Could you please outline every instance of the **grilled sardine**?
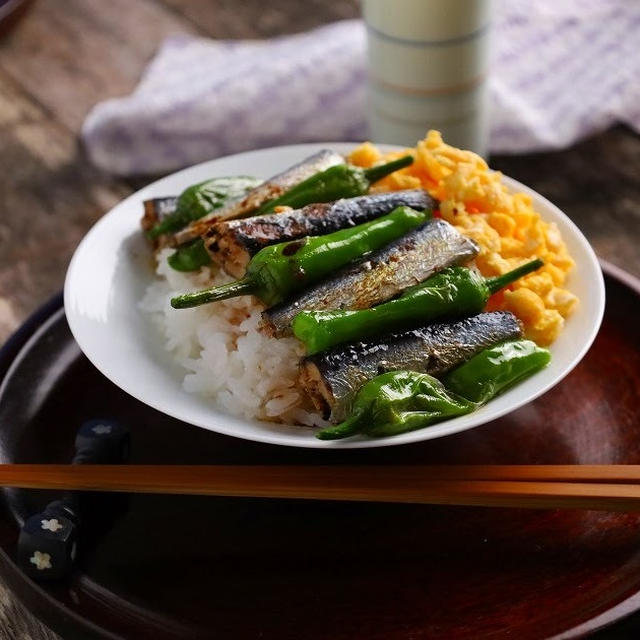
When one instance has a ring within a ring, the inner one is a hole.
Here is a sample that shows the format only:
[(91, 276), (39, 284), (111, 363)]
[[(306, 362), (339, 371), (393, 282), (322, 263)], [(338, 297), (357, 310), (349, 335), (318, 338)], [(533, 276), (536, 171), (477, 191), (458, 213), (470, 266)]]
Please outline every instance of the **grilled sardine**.
[(212, 220), (221, 221), (242, 217), (250, 213), (267, 201), (278, 197), (291, 188), (315, 174), (325, 170), (332, 166), (345, 163), (344, 157), (334, 151), (325, 149), (314, 154), (297, 164), (267, 180), (252, 190), (244, 197), (228, 204), (211, 215), (196, 221), (176, 234), (176, 244), (182, 244), (203, 235), (211, 224)]
[[(175, 211), (178, 197), (161, 197), (143, 201), (144, 209), (144, 214), (141, 220), (141, 226), (144, 232), (149, 231), (165, 218)], [(172, 246), (172, 235), (165, 234), (153, 241), (154, 248), (166, 246)]]
[(436, 323), (421, 328), (389, 334), (366, 341), (341, 345), (328, 351), (304, 358), (301, 363), (300, 380), (317, 408), (331, 414), (331, 420), (338, 421), (344, 419), (349, 411), (356, 392), (367, 381), (384, 372), (404, 369), (426, 373), (436, 376), (442, 375), (475, 355), (484, 349), (506, 340), (520, 338), (522, 334), (522, 328), (516, 317), (511, 312), (488, 312), (459, 321)]
[(291, 334), (291, 324), (295, 315), (304, 310), (365, 309), (389, 300), (407, 288), (423, 281), (444, 268), (467, 262), (476, 256), (479, 250), (475, 242), (459, 233), (453, 226), (441, 219), (434, 219), (419, 227), (358, 263), (341, 270), (294, 297), (263, 312), (261, 330), (268, 335), (279, 337)]
[(397, 207), (404, 205), (419, 211), (436, 208), (437, 202), (421, 189), (416, 189), (369, 195), (339, 200), (332, 203), (318, 203), (306, 206), (300, 209), (216, 223), (209, 228), (204, 235), (205, 245), (213, 260), (219, 264), (231, 275), (237, 278), (244, 277), (250, 258), (264, 247), (276, 243), (298, 239), (307, 236), (323, 235), (340, 229), (358, 225), (391, 212)]

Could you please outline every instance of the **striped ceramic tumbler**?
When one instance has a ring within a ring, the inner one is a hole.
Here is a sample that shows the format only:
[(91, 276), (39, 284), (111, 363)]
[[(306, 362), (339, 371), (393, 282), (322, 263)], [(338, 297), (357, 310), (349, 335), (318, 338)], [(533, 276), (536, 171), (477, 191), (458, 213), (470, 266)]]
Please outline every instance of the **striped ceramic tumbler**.
[(368, 115), (371, 138), (375, 141), (413, 146), (431, 128), (440, 130), (448, 144), (486, 154), (488, 141), (487, 82), (489, 59), (489, 38), (491, 14), (491, 0), (362, 0), (363, 14), (367, 29), (368, 57)]

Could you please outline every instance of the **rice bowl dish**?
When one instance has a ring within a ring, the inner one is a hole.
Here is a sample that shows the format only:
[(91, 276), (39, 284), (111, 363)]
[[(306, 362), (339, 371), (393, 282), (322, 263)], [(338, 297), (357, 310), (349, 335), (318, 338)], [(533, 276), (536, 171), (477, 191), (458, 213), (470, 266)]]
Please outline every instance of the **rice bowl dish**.
[[(208, 396), (225, 412), (246, 418), (312, 427), (325, 427), (329, 423), (301, 385), (298, 363), (305, 353), (304, 345), (293, 336), (274, 338), (259, 330), (265, 305), (253, 296), (244, 296), (178, 312), (171, 307), (170, 300), (180, 293), (228, 283), (234, 279), (216, 266), (202, 266), (198, 271), (187, 273), (170, 268), (168, 260), (175, 249), (166, 247), (157, 251), (157, 279), (148, 288), (139, 308), (151, 317), (167, 349), (184, 370), (182, 384), (186, 392)], [(564, 322), (577, 303), (577, 296), (562, 287), (573, 264), (557, 229), (543, 222), (531, 206), (530, 198), (521, 194), (511, 195), (500, 183), (500, 175), (490, 171), (483, 160), (471, 152), (461, 151), (444, 144), (436, 132), (431, 132), (413, 151), (415, 164), (375, 183), (372, 192), (385, 192), (415, 187), (423, 188), (439, 199), (438, 216), (446, 219), (479, 244), (481, 250), (474, 263), (484, 276), (500, 275), (527, 257), (544, 256), (544, 268), (489, 299), (488, 309), (505, 309), (514, 313), (525, 327), (525, 335), (543, 345), (549, 344), (561, 333)], [(347, 159), (352, 163), (364, 167), (401, 156), (401, 152), (383, 155), (368, 143), (354, 149)]]

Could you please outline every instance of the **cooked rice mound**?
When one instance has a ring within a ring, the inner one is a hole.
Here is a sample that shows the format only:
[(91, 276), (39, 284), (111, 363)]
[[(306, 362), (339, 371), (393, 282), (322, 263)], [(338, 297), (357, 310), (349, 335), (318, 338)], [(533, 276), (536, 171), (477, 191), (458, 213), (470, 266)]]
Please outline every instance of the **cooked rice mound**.
[(149, 286), (140, 307), (151, 315), (165, 341), (165, 347), (185, 370), (183, 386), (186, 391), (211, 397), (222, 410), (235, 415), (293, 424), (320, 426), (328, 424), (313, 408), (297, 386), (298, 362), (304, 352), (304, 346), (295, 338), (276, 339), (265, 336), (257, 330), (263, 305), (253, 296), (243, 296), (195, 308), (177, 311), (170, 306), (170, 299), (177, 294), (230, 282), (233, 278), (204, 266), (197, 274), (180, 273), (167, 264), (167, 257), (173, 253), (173, 249), (162, 249), (157, 255), (156, 273), (161, 278)]
[[(444, 143), (439, 132), (432, 130), (411, 152), (414, 156), (414, 164), (376, 183), (373, 191), (387, 191), (422, 187), (441, 202), (440, 215), (463, 233), (477, 241), (482, 249), (475, 262), (482, 275), (489, 277), (502, 274), (538, 256), (546, 263), (541, 269), (519, 280), (490, 298), (488, 309), (512, 311), (523, 323), (527, 337), (542, 345), (550, 345), (562, 331), (565, 319), (577, 304), (577, 297), (564, 287), (567, 275), (574, 264), (555, 224), (545, 222), (533, 208), (530, 197), (523, 193), (510, 194), (501, 182), (501, 173), (490, 170), (484, 160), (473, 152), (458, 149)], [(349, 161), (365, 168), (404, 155), (407, 151), (382, 154), (372, 143), (363, 143), (350, 154)]]

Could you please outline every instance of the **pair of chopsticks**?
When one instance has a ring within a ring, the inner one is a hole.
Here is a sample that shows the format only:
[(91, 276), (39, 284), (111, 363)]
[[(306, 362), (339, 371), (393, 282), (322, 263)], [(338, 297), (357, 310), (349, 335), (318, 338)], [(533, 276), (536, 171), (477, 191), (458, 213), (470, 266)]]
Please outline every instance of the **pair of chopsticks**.
[(205, 466), (159, 465), (24, 465), (0, 465), (0, 486), (40, 489), (107, 491), (135, 493), (181, 494), (244, 497), (329, 500), (535, 508), (564, 508), (621, 511), (640, 511), (640, 465), (459, 465), (437, 466), (247, 466), (209, 465)]

